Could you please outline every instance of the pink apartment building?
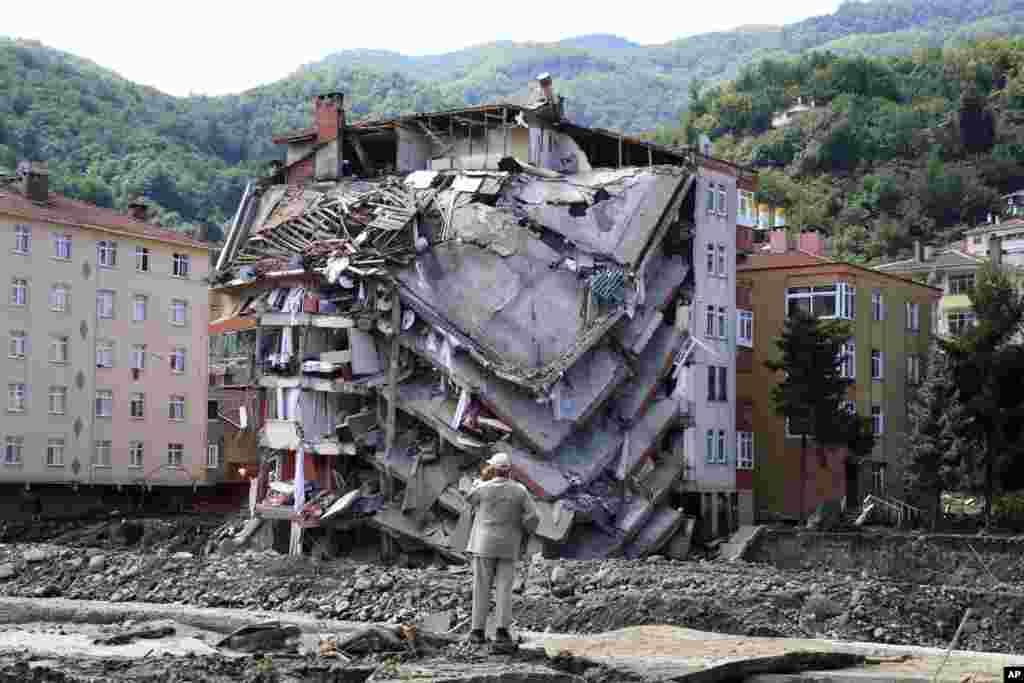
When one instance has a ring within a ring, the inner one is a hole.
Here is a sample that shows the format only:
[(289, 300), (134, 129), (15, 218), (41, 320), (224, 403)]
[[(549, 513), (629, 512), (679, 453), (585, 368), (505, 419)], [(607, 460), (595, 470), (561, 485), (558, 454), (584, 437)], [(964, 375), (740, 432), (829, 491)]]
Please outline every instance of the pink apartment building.
[(207, 444), (207, 354), (209, 246), (195, 239), (146, 222), (144, 204), (133, 204), (126, 213), (98, 207), (49, 192), (47, 171), (39, 165), (21, 164), (17, 178), (0, 178), (0, 272), (5, 290), (0, 306), (4, 344), (0, 367), (6, 397), (0, 415), (0, 483), (189, 486), (219, 480), (220, 452)]

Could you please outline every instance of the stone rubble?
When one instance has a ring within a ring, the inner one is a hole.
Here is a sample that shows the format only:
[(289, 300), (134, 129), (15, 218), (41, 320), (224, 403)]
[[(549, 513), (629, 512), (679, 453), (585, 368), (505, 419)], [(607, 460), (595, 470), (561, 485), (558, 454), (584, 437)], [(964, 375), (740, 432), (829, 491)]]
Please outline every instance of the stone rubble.
[[(964, 630), (959, 648), (1003, 652), (1020, 651), (1024, 645), (1024, 586), (1013, 584), (993, 591), (976, 586), (926, 585), (889, 581), (866, 574), (821, 570), (782, 570), (759, 564), (657, 560), (548, 561), (536, 558), (530, 572), (520, 566), (518, 582), (529, 577), (514, 602), (518, 628), (538, 631), (594, 633), (640, 624), (666, 624), (739, 635), (810, 637), (941, 647), (947, 646), (966, 608), (973, 607), (977, 616)], [(183, 604), (299, 612), (332, 619), (387, 623), (414, 622), (440, 612), (451, 611), (451, 624), (464, 625), (471, 611), (471, 582), (468, 567), (413, 569), (360, 564), (347, 560), (314, 563), (305, 558), (289, 558), (270, 551), (203, 557), (167, 552), (148, 553), (53, 546), (0, 545), (0, 595)]]

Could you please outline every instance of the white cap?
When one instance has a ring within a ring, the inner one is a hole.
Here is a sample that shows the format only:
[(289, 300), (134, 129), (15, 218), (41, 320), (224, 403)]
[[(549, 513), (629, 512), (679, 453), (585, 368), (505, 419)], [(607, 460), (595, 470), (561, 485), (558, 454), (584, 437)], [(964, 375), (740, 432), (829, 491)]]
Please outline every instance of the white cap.
[(498, 467), (511, 467), (511, 461), (507, 453), (500, 452), (495, 454), (488, 460), (488, 464)]

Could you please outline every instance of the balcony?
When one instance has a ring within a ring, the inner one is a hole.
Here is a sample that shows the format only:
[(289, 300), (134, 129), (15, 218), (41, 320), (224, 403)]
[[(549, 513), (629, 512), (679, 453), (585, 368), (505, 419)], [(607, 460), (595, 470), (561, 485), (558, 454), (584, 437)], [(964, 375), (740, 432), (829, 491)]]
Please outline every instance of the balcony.
[(747, 255), (752, 254), (754, 250), (754, 231), (752, 227), (741, 225), (737, 225), (736, 229), (737, 231), (737, 253)]

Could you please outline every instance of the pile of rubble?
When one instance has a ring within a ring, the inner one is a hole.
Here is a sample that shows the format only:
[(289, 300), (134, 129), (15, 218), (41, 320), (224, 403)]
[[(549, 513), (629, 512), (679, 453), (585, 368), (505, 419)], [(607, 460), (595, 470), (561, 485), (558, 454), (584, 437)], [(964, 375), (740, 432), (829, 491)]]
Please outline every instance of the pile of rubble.
[[(916, 585), (868, 575), (825, 571), (785, 571), (762, 565), (715, 562), (680, 562), (654, 557), (643, 560), (566, 561), (535, 558), (520, 569), (514, 606), (518, 629), (558, 632), (601, 632), (638, 624), (670, 624), (702, 630), (743, 635), (809, 637), (946, 647), (968, 606), (975, 614), (965, 627), (959, 646), (964, 649), (1012, 652), (1024, 645), (1024, 596), (1017, 586)], [(299, 612), (322, 618), (381, 623), (416, 623), (428, 620), (438, 632), (464, 629), (471, 611), (471, 577), (466, 567), (407, 569), (341, 561), (326, 564), (267, 552), (197, 558), (187, 553), (145, 554), (124, 551), (82, 550), (49, 546), (0, 546), (0, 595), (166, 603)]]
[[(416, 171), (404, 176), (293, 185), (274, 177), (248, 187), (217, 265), (215, 286), (238, 296), (227, 318), (258, 320), (256, 359), (269, 406), (267, 419), (258, 424), (264, 464), (253, 511), (267, 518), (290, 520), (297, 529), (328, 529), (366, 523), (407, 544), (422, 544), (451, 559), (461, 559), (469, 526), (464, 497), (484, 456), (499, 449), (510, 454), (516, 474), (537, 498), (542, 520), (532, 547), (573, 558), (636, 557), (662, 549), (684, 525), (685, 515), (667, 499), (686, 469), (682, 436), (690, 413), (685, 362), (694, 345), (674, 309), (692, 260), (688, 239), (693, 223), (693, 170), (680, 155), (680, 165), (581, 171), (567, 176), (508, 157), (494, 171)], [(293, 533), (292, 549), (302, 548), (301, 533)]]

